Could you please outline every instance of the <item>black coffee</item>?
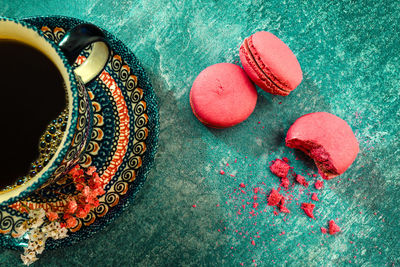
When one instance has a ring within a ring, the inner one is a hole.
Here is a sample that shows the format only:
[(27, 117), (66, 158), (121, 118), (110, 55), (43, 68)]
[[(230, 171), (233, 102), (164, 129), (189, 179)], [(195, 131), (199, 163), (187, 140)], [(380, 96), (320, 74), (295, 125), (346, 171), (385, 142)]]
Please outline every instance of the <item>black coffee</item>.
[(1, 149), (0, 190), (15, 183), (19, 179), (29, 174), (32, 164), (38, 157), (39, 147), (39, 140), (49, 123), (53, 120), (66, 108), (66, 96), (63, 79), (55, 65), (44, 55), (38, 50), (20, 42), (12, 40), (0, 39), (0, 90), (1, 94), (0, 117), (2, 134), (0, 139)]

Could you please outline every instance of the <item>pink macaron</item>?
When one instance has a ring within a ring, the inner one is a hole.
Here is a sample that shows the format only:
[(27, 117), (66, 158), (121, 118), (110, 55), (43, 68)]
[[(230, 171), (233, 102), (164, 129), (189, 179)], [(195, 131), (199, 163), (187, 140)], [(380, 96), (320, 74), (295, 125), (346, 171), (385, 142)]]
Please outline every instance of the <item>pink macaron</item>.
[(253, 84), (242, 69), (236, 65), (228, 63), (220, 63), (208, 67), (201, 72), (196, 78), (192, 86), (190, 93), (190, 104), (194, 114), (204, 125), (214, 128), (224, 128), (233, 126), (247, 119), (254, 110), (257, 100), (257, 92)]
[(265, 91), (272, 94), (286, 96), (298, 86), (302, 80), (302, 71), (299, 63), (295, 55), (286, 44), (270, 32), (260, 31), (245, 39), (240, 48), (240, 58), (243, 68), (246, 72), (252, 81)]
[(286, 138), (286, 144), (288, 147), (300, 149), (313, 159), (319, 170), (320, 175), (325, 179), (331, 179), (345, 172), (354, 161), (359, 151), (359, 144), (350, 126), (342, 119), (332, 114), (325, 112), (318, 112), (305, 115), (297, 119), (289, 129)]

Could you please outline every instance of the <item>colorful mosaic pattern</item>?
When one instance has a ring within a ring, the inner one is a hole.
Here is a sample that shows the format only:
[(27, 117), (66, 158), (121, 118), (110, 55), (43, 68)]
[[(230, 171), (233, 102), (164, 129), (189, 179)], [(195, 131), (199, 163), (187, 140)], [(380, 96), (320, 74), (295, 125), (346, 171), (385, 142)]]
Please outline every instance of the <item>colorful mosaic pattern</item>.
[[(84, 156), (79, 160), (83, 166), (96, 165), (106, 193), (100, 199), (100, 205), (85, 218), (80, 220), (77, 226), (72, 230), (68, 238), (56, 241), (52, 240), (48, 243), (48, 248), (54, 248), (60, 246), (74, 243), (95, 233), (113, 220), (129, 203), (144, 183), (147, 174), (154, 160), (159, 129), (157, 104), (153, 90), (143, 70), (132, 53), (118, 40), (110, 34), (106, 32), (112, 51), (107, 66), (97, 79), (90, 83), (87, 87), (92, 102), (93, 114), (93, 126), (91, 138)], [(55, 193), (60, 191), (64, 194), (74, 194), (72, 188), (64, 185), (62, 180), (34, 193), (22, 200), (24, 205), (34, 208), (41, 207), (48, 210), (50, 204), (54, 207), (61, 207), (66, 199)], [(3, 247), (18, 248), (20, 244), (15, 244), (9, 236), (15, 232), (15, 228), (23, 221), (26, 215), (20, 211), (22, 207), (21, 203), (17, 202), (8, 207), (0, 206), (0, 239), (0, 243)], [(26, 20), (42, 30), (45, 36), (52, 39), (57, 43), (68, 29), (83, 22), (75, 19), (63, 17), (40, 17)], [(88, 47), (79, 57), (75, 64), (80, 65), (90, 53), (91, 47)]]

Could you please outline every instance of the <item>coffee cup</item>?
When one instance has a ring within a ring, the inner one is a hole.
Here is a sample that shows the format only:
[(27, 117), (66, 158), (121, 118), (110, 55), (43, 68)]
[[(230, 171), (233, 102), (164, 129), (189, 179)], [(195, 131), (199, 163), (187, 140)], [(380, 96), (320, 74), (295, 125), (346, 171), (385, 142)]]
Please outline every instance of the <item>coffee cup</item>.
[[(8, 136), (3, 139), (3, 149), (1, 161), (4, 166), (0, 170), (0, 205), (8, 205), (25, 197), (35, 191), (55, 183), (77, 164), (85, 151), (90, 139), (92, 128), (93, 114), (91, 102), (85, 84), (89, 83), (102, 72), (109, 58), (110, 48), (101, 29), (91, 24), (81, 24), (68, 31), (57, 45), (45, 36), (42, 31), (25, 22), (7, 18), (0, 18), (0, 81), (4, 81), (1, 108), (3, 131)], [(89, 45), (93, 46), (89, 55), (81, 65), (73, 67), (75, 61), (81, 52)]]

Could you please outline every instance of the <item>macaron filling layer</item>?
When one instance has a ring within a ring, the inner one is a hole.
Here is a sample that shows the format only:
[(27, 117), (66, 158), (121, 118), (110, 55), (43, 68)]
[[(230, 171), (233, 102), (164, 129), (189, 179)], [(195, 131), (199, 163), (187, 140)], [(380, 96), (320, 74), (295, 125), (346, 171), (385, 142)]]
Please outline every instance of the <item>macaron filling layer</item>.
[(278, 79), (270, 69), (270, 67), (263, 61), (262, 57), (253, 43), (253, 39), (254, 37), (253, 35), (248, 38), (247, 39), (247, 44), (249, 51), (251, 51), (252, 55), (260, 69), (270, 81), (276, 85), (279, 89), (285, 91), (290, 92), (289, 85), (285, 83), (283, 79)]
[(329, 154), (323, 147), (315, 142), (311, 141), (307, 141), (296, 139), (290, 139), (292, 140), (287, 140), (286, 145), (289, 147), (301, 150), (306, 154), (313, 159), (317, 167), (322, 178), (328, 180), (334, 178), (340, 174), (335, 167)]
[(262, 62), (261, 58), (257, 55), (257, 51), (253, 45), (252, 44), (252, 36), (249, 36), (251, 37), (245, 39), (243, 44), (243, 48), (244, 48), (246, 52), (245, 54), (248, 58), (247, 57), (247, 61), (252, 68), (258, 75), (261, 80), (268, 83), (272, 83), (275, 87), (276, 90), (280, 91), (280, 94), (287, 95), (291, 92), (290, 90), (286, 90), (281, 87), (281, 86), (277, 84), (278, 82), (277, 78), (273, 79), (271, 78), (274, 78), (271, 72), (266, 65)]

